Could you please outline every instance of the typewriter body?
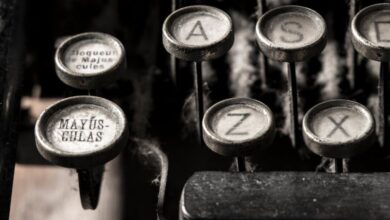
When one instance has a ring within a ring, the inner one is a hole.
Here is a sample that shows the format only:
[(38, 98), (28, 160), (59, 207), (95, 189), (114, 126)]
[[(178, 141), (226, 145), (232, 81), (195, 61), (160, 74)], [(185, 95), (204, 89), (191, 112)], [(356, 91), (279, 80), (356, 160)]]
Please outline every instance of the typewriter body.
[[(142, 220), (215, 219), (390, 219), (390, 175), (388, 113), (388, 65), (390, 34), (390, 11), (385, 1), (363, 0), (328, 1), (320, 0), (246, 0), (171, 1), (81, 0), (35, 2), (20, 0), (1, 0), (0, 9), (0, 113), (0, 219), (138, 219)], [(64, 155), (48, 148), (58, 142), (71, 142), (76, 142), (74, 154)], [(93, 154), (105, 134), (112, 134), (110, 148)], [(104, 69), (103, 73), (116, 73), (94, 81), (87, 77), (95, 68)], [(80, 39), (104, 45), (74, 49)], [(112, 67), (103, 66), (113, 58), (119, 61)], [(70, 66), (78, 58), (89, 64)], [(77, 154), (83, 146), (91, 150), (86, 154)], [(72, 78), (78, 70), (85, 79)], [(103, 116), (104, 120), (94, 119), (94, 114)], [(113, 54), (107, 52), (110, 46), (115, 47)], [(216, 41), (205, 46), (201, 41)], [(194, 40), (192, 46), (181, 42)], [(88, 122), (91, 130), (83, 132)], [(56, 129), (68, 130), (60, 135)]]

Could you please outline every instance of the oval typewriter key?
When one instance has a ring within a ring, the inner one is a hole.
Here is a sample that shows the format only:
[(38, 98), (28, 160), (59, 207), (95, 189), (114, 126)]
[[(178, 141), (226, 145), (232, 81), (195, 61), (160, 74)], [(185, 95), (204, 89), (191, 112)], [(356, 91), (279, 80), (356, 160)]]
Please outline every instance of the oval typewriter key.
[(227, 156), (240, 157), (248, 156), (258, 150), (266, 148), (270, 145), (274, 137), (275, 133), (274, 119), (271, 111), (264, 103), (248, 98), (230, 98), (217, 103), (208, 109), (204, 116), (203, 123), (204, 140), (207, 146), (213, 151), (221, 155)]
[(364, 106), (356, 102), (347, 100), (336, 99), (336, 100), (325, 101), (311, 108), (305, 115), (303, 121), (303, 132), (305, 142), (309, 149), (320, 156), (332, 158), (350, 158), (368, 149), (375, 140), (375, 124), (374, 119), (370, 111)]
[(41, 114), (36, 124), (35, 129), (36, 144), (39, 151), (44, 158), (55, 164), (67, 167), (76, 168), (87, 168), (103, 164), (118, 155), (127, 142), (128, 134), (127, 123), (125, 115), (121, 109), (117, 105), (110, 101), (99, 97), (91, 96), (75, 96), (58, 102), (47, 109)]
[(308, 8), (299, 6), (282, 6), (267, 12), (259, 19), (256, 25), (256, 34), (258, 45), (264, 54), (271, 59), (286, 62), (294, 62), (306, 60), (320, 53), (326, 45), (326, 23), (320, 14)]
[(390, 61), (390, 3), (382, 3), (369, 6), (359, 11), (352, 21), (351, 25), (352, 37), (352, 41), (356, 50), (364, 56), (369, 59), (386, 62)]
[(269, 11), (260, 17), (256, 25), (256, 35), (258, 44), (262, 52), (271, 59), (279, 61), (288, 62), (288, 81), (290, 105), (290, 137), (293, 148), (297, 146), (300, 139), (299, 135), (298, 116), (298, 95), (296, 85), (296, 75), (295, 62), (305, 60), (320, 53), (326, 45), (326, 23), (320, 14), (308, 8), (299, 6), (283, 6)]
[(230, 16), (221, 10), (210, 6), (200, 5), (196, 5), (185, 7), (175, 11), (166, 18), (163, 25), (163, 45), (168, 52), (180, 59), (191, 61), (202, 61), (216, 58), (222, 55), (228, 51), (232, 45), (234, 40), (232, 22)]
[(112, 36), (107, 34), (94, 32), (89, 32), (76, 35), (65, 39), (59, 46), (56, 51), (55, 58), (56, 72), (59, 78), (66, 84), (72, 87), (80, 89), (94, 89), (102, 87), (108, 84), (113, 83), (124, 70), (126, 65), (125, 58), (125, 51), (123, 46), (119, 40)]
[(352, 42), (356, 50), (362, 55), (369, 59), (380, 61), (380, 72), (378, 89), (379, 103), (379, 135), (379, 142), (381, 146), (386, 146), (388, 141), (386, 136), (389, 128), (387, 117), (388, 115), (388, 111), (386, 103), (388, 103), (388, 83), (389, 79), (388, 74), (388, 67), (390, 59), (390, 3), (382, 3), (369, 6), (361, 10), (353, 19), (351, 24)]
[(35, 136), (37, 148), (41, 155), (46, 159), (54, 164), (77, 169), (79, 181), (80, 195), (83, 207), (86, 209), (95, 209), (98, 203), (103, 172), (103, 164), (112, 159), (119, 154), (122, 148), (127, 144), (128, 136), (127, 121), (124, 113), (117, 105), (110, 101), (99, 97), (91, 96), (75, 96), (58, 102), (47, 109), (42, 113), (37, 121), (35, 128)]

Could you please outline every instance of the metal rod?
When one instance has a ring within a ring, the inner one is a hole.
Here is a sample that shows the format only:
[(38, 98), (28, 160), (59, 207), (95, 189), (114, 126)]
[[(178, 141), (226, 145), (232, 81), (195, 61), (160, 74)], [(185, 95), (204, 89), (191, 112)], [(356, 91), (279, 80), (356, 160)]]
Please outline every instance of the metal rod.
[[(267, 87), (267, 81), (268, 65), (268, 60), (266, 56), (262, 53), (260, 53), (259, 57), (260, 75), (263, 89)], [(257, 0), (258, 10), (257, 17), (259, 18), (266, 12), (267, 8), (266, 4), (266, 0)]]
[(169, 166), (168, 159), (165, 153), (160, 150), (159, 148), (155, 147), (155, 149), (160, 157), (160, 164), (161, 168), (160, 179), (160, 184), (158, 196), (157, 209), (157, 214), (158, 220), (164, 220), (167, 219), (163, 216), (165, 216), (164, 210), (166, 197), (166, 192), (168, 177), (168, 168)]
[(104, 166), (100, 166), (92, 169), (77, 169), (79, 185), (79, 191), (82, 205), (84, 209), (95, 209), (97, 206), (99, 199), (100, 195), (100, 191), (103, 173), (104, 168), (102, 167)]
[(245, 162), (245, 158), (243, 157), (235, 157), (234, 160), (235, 158), (236, 167), (238, 172), (244, 172), (246, 171)]
[[(348, 69), (348, 76), (350, 81), (351, 89), (353, 90), (360, 87), (356, 84), (358, 83), (358, 78), (359, 76), (357, 75), (359, 72), (356, 67), (357, 65), (357, 53), (353, 46), (351, 41), (350, 40), (352, 32), (349, 29), (349, 33), (346, 35), (347, 41), (348, 43), (349, 41), (349, 46), (347, 52), (347, 60), (349, 68)], [(349, 20), (350, 24), (357, 11), (357, 5), (356, 0), (349, 0)]]
[(87, 91), (87, 95), (92, 96), (97, 96), (97, 91), (99, 90), (93, 89), (88, 89)]
[(298, 116), (298, 105), (297, 101), (298, 97), (296, 80), (296, 76), (295, 63), (291, 62), (289, 62), (288, 64), (287, 62), (288, 70), (288, 88), (290, 103), (290, 137), (292, 144), (293, 147), (296, 148), (298, 144), (299, 139)]
[(171, 0), (171, 12), (175, 11), (177, 7), (176, 0)]
[[(171, 55), (170, 58), (170, 66), (171, 76), (174, 84), (176, 85), (177, 83), (177, 60), (175, 56)], [(181, 2), (177, 2), (180, 0), (171, 0), (171, 12), (173, 12), (179, 7), (179, 3)]]
[(267, 7), (266, 0), (257, 0), (258, 10), (258, 14), (257, 14), (258, 16), (256, 17), (260, 18), (262, 14), (264, 14), (267, 9)]
[(174, 84), (177, 85), (177, 60), (175, 56), (171, 55), (170, 58), (170, 70), (172, 79)]
[(343, 171), (343, 159), (341, 158), (335, 158), (334, 161), (334, 165), (335, 173), (342, 173)]
[(194, 85), (196, 102), (197, 120), (197, 129), (199, 141), (199, 145), (200, 143), (202, 146), (203, 140), (202, 126), (203, 112), (203, 89), (202, 70), (202, 63), (200, 62), (194, 62)]
[(387, 62), (381, 62), (380, 65), (380, 73), (378, 86), (379, 108), (379, 140), (380, 146), (384, 147), (385, 146), (387, 145), (387, 140), (386, 135), (388, 131), (388, 122), (387, 118), (388, 110), (387, 106), (388, 96), (388, 79), (389, 81), (388, 72), (388, 67), (389, 63)]

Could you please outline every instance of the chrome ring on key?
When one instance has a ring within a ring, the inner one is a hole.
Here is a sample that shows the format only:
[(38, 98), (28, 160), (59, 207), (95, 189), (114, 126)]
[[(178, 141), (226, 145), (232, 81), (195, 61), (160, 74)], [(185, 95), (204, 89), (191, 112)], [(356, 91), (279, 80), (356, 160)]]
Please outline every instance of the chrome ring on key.
[(57, 165), (77, 169), (79, 177), (80, 194), (83, 207), (87, 209), (92, 209), (96, 208), (98, 201), (102, 174), (104, 164), (118, 155), (127, 143), (129, 134), (125, 115), (121, 108), (112, 102), (103, 98), (92, 96), (77, 96), (64, 99), (47, 108), (40, 116), (37, 121), (35, 127), (35, 135), (36, 145), (39, 152), (45, 159)]
[(275, 129), (274, 118), (271, 110), (262, 102), (248, 98), (231, 98), (219, 102), (209, 108), (206, 112), (202, 122), (204, 135), (203, 136), (205, 144), (213, 151), (221, 155), (236, 157), (238, 171), (245, 171), (245, 156), (249, 156), (253, 154), (269, 147), (273, 140), (275, 135)]
[(350, 158), (363, 152), (370, 148), (376, 138), (375, 129), (375, 121), (371, 112), (364, 106), (356, 102), (348, 100), (337, 99), (323, 102), (311, 108), (305, 115), (303, 121), (303, 129), (304, 141), (309, 149), (316, 154), (321, 156), (335, 159), (335, 172), (343, 172), (342, 160), (345, 158)]
[(124, 73), (126, 66), (125, 52), (124, 47), (120, 41), (114, 37), (108, 34), (95, 32), (87, 32), (67, 38), (58, 46), (55, 55), (56, 72), (61, 81), (72, 87), (80, 89), (95, 89), (103, 87), (114, 82), (120, 75)]

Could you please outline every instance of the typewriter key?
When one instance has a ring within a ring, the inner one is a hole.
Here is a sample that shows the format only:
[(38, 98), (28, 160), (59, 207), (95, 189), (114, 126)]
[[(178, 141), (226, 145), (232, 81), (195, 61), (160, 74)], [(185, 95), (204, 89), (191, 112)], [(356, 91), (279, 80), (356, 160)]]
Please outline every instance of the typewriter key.
[(175, 11), (166, 18), (163, 25), (163, 45), (168, 52), (180, 59), (199, 62), (216, 58), (224, 54), (229, 50), (233, 43), (233, 26), (230, 16), (221, 10), (213, 7), (201, 5), (197, 5), (193, 6), (188, 6)]
[(291, 122), (290, 135), (292, 144), (295, 148), (298, 144), (299, 139), (298, 118), (298, 109), (297, 104), (298, 95), (296, 85), (295, 62), (306, 60), (320, 53), (326, 45), (326, 23), (320, 14), (308, 8), (299, 6), (283, 6), (266, 12), (258, 21), (256, 25), (256, 35), (258, 44), (262, 52), (271, 59), (284, 62), (288, 62), (288, 81), (290, 101), (290, 114)]
[(203, 119), (204, 143), (213, 151), (224, 156), (231, 156), (241, 158), (237, 161), (240, 162), (243, 157), (248, 156), (257, 151), (267, 148), (273, 140), (275, 133), (275, 129), (273, 115), (270, 109), (264, 103), (248, 98), (233, 98), (231, 99), (227, 99), (217, 103), (208, 109)]
[(363, 152), (369, 148), (375, 140), (375, 124), (374, 119), (370, 111), (364, 106), (356, 102), (347, 100), (336, 99), (336, 100), (325, 101), (311, 108), (305, 115), (303, 121), (303, 132), (304, 140), (309, 149), (316, 154), (324, 157), (341, 159), (344, 158), (350, 158), (358, 154)]
[(198, 123), (198, 129), (199, 141), (202, 142), (202, 127), (203, 107), (202, 70), (201, 61), (205, 61), (220, 57), (228, 51), (232, 45), (234, 40), (233, 29), (233, 25), (230, 16), (221, 10), (213, 7), (202, 5), (195, 5), (182, 8), (171, 13), (164, 22), (162, 30), (163, 34), (163, 44), (166, 50), (172, 55), (180, 59), (190, 61), (194, 61), (194, 86), (197, 103)]
[(368, 59), (380, 61), (380, 71), (378, 91), (380, 112), (379, 117), (379, 141), (382, 146), (388, 145), (384, 142), (387, 142), (386, 137), (389, 128), (387, 116), (388, 116), (388, 112), (386, 104), (388, 101), (388, 83), (389, 79), (388, 74), (388, 67), (390, 59), (390, 3), (383, 3), (372, 5), (361, 10), (353, 19), (351, 24), (352, 42), (357, 51)]
[(40, 116), (35, 127), (35, 136), (37, 149), (43, 157), (54, 164), (66, 167), (77, 169), (79, 177), (80, 191), (82, 202), (84, 208), (95, 208), (97, 204), (102, 172), (102, 166), (108, 161), (118, 155), (127, 142), (128, 138), (128, 133), (126, 117), (122, 110), (115, 104), (103, 98), (92, 96), (75, 96), (58, 102), (47, 109)]
[(125, 58), (125, 51), (123, 46), (119, 40), (112, 36), (107, 34), (92, 32), (75, 35), (66, 39), (59, 45), (56, 51), (55, 58), (56, 72), (59, 78), (66, 84), (72, 87), (80, 89), (94, 89), (102, 87), (115, 81), (124, 70), (126, 65)]

